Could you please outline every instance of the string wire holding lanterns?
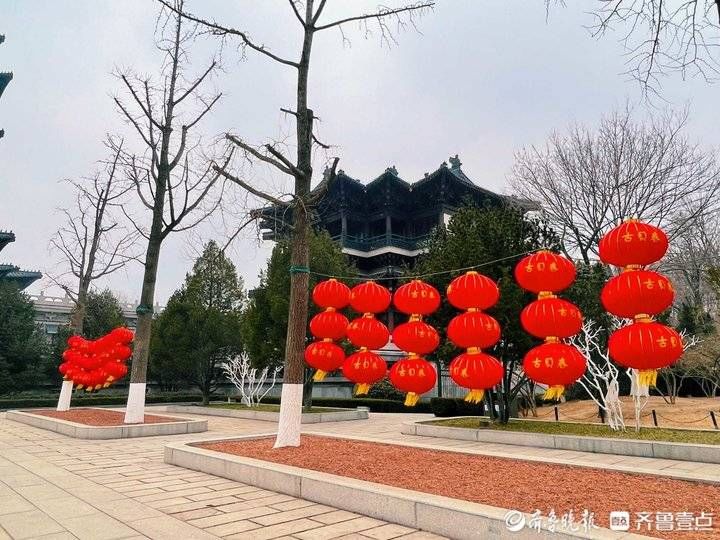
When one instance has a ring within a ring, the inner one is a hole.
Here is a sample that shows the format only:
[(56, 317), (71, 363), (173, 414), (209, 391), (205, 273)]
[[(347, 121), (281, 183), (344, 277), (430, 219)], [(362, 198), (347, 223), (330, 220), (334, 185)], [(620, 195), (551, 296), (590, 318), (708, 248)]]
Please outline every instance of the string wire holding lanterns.
[(638, 383), (643, 386), (655, 386), (657, 381), (657, 370), (672, 365), (679, 360), (683, 352), (682, 336), (673, 329), (655, 321), (653, 317), (660, 314), (673, 304), (674, 292), (671, 281), (661, 274), (644, 268), (662, 259), (669, 246), (667, 235), (658, 227), (632, 217), (611, 230), (599, 241), (599, 254), (602, 262), (621, 268), (621, 273), (608, 280), (601, 292), (601, 302), (607, 311), (619, 317), (633, 320), (633, 322), (613, 332), (608, 341), (608, 350), (611, 358), (621, 366), (637, 370)]
[(516, 265), (514, 273), (517, 283), (524, 289), (538, 295), (537, 299), (526, 306), (521, 313), (520, 320), (525, 331), (537, 338), (543, 339), (544, 343), (529, 350), (523, 359), (523, 368), (527, 377), (535, 382), (548, 385), (543, 399), (560, 399), (566, 388), (585, 374), (587, 360), (577, 348), (561, 341), (578, 333), (582, 327), (582, 315), (578, 307), (566, 300), (558, 298), (555, 294), (569, 287), (575, 281), (576, 271), (574, 263), (562, 255), (546, 250), (541, 250), (524, 258)]

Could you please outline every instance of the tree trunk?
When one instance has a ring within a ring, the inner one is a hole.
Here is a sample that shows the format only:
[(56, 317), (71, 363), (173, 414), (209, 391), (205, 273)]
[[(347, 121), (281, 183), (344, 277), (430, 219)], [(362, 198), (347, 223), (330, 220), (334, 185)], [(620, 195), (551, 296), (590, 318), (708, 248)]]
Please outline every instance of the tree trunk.
[(72, 314), (70, 322), (70, 327), (73, 333), (73, 334), (82, 335), (84, 327), (84, 319), (87, 308), (87, 296), (88, 286), (81, 284), (78, 291), (75, 309)]

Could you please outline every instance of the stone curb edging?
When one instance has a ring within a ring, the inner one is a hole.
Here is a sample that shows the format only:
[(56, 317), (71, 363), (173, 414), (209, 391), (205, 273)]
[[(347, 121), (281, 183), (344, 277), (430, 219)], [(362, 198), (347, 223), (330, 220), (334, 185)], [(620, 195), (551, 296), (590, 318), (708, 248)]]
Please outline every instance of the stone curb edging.
[(204, 432), (208, 430), (207, 420), (192, 420), (174, 417), (180, 421), (146, 424), (111, 426), (92, 426), (55, 418), (34, 414), (27, 412), (14, 410), (5, 412), (7, 419), (65, 435), (73, 438), (99, 440), (132, 438), (139, 437), (196, 433)]
[(654, 441), (564, 435), (463, 428), (433, 425), (422, 421), (404, 423), (401, 428), (402, 434), (421, 436), (513, 445), (618, 455), (720, 464), (720, 446)]
[[(169, 412), (238, 418), (263, 421), (278, 422), (279, 418), (279, 413), (266, 411), (257, 411), (237, 409), (228, 409), (211, 407), (197, 406), (168, 405), (165, 409)], [(357, 420), (363, 420), (369, 418), (368, 410), (362, 409), (338, 409), (332, 412), (310, 413), (303, 413), (301, 423), (308, 424)]]
[[(648, 538), (644, 536), (598, 528), (588, 532), (550, 531), (544, 521), (542, 532), (525, 528), (518, 532), (509, 532), (505, 525), (506, 509), (421, 492), (280, 464), (227, 454), (197, 447), (195, 443), (173, 443), (165, 446), (164, 459), (166, 463), (206, 473), (371, 517), (461, 540), (481, 540), (497, 538), (558, 540), (581, 538), (626, 540)], [(275, 434), (257, 434), (229, 439), (209, 439), (201, 442), (213, 442), (254, 439), (271, 437)], [(525, 519), (529, 520), (531, 516), (525, 513)]]

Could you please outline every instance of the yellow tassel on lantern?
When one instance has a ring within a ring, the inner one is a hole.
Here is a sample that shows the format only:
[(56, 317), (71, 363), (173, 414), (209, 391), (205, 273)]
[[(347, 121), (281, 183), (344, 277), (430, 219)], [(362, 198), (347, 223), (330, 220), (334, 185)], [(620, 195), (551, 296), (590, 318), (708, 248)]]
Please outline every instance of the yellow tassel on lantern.
[(77, 385), (75, 388), (77, 389), (75, 390), (79, 390), (83, 389), (83, 385), (81, 384)]
[(554, 385), (548, 387), (543, 396), (543, 400), (559, 400), (564, 393), (565, 387), (561, 385)]
[(653, 387), (656, 386), (657, 378), (657, 370), (653, 369), (648, 370), (638, 370), (638, 383), (643, 386)]
[(370, 389), (371, 385), (366, 383), (359, 383), (355, 385), (355, 388), (354, 395), (358, 396), (361, 395), (367, 395)]
[(484, 389), (473, 389), (465, 396), (464, 401), (476, 404), (482, 402), (484, 395)]
[(420, 398), (420, 395), (413, 392), (409, 392), (406, 396), (406, 398), (404, 404), (406, 406), (411, 407), (416, 405)]
[(323, 381), (324, 379), (327, 374), (328, 373), (322, 370), (316, 370), (316, 371), (313, 376), (313, 381)]
[(104, 382), (103, 388), (108, 388), (111, 384), (110, 382), (106, 382), (105, 384)]

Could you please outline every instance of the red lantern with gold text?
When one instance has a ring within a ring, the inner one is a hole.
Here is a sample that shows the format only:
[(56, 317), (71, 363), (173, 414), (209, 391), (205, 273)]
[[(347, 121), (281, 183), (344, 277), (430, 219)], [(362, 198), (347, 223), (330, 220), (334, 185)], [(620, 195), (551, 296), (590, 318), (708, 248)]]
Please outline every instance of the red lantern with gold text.
[(656, 272), (645, 270), (627, 270), (611, 278), (605, 285), (601, 293), (601, 300), (604, 307), (607, 311), (617, 316), (625, 318), (634, 318), (638, 315), (654, 316), (661, 313), (671, 306), (674, 298), (674, 291), (670, 280)]
[(415, 279), (410, 282), (399, 287), (395, 292), (393, 298), (393, 302), (398, 311), (406, 314), (423, 316), (431, 314), (439, 308), (441, 301), (440, 293), (433, 286), (418, 279)]
[(387, 365), (384, 359), (376, 353), (362, 348), (361, 350), (347, 357), (342, 366), (343, 375), (348, 379), (356, 383), (355, 395), (362, 395), (367, 394), (373, 384), (384, 378), (387, 372)]
[(623, 268), (628, 267), (643, 267), (658, 261), (664, 256), (668, 248), (668, 239), (666, 234), (659, 228), (650, 224), (641, 222), (636, 219), (629, 219), (607, 233), (599, 242), (599, 256), (604, 263)]
[(526, 374), (531, 380), (548, 386), (548, 392), (550, 396), (545, 399), (561, 396), (564, 388), (572, 384), (584, 375), (586, 367), (586, 360), (582, 353), (574, 346), (562, 343), (546, 342), (530, 350), (526, 355), (523, 361), (523, 368)]
[(409, 357), (401, 359), (390, 368), (389, 378), (392, 384), (399, 390), (406, 393), (405, 406), (415, 406), (421, 395), (429, 391), (434, 387), (437, 380), (437, 376), (434, 368), (428, 361), (421, 357), (416, 355), (410, 355)]
[(524, 258), (516, 265), (514, 273), (517, 283), (524, 289), (542, 296), (563, 290), (570, 286), (575, 279), (576, 271), (574, 263), (562, 255), (546, 250), (541, 250)]
[(568, 338), (578, 333), (582, 327), (583, 320), (581, 311), (571, 302), (553, 296), (540, 299), (532, 302), (525, 307), (521, 313), (521, 324), (525, 331), (537, 338), (543, 339), (549, 336), (560, 338)]
[(359, 284), (352, 288), (350, 292), (350, 305), (352, 309), (362, 314), (369, 313), (376, 314), (386, 311), (390, 305), (392, 300), (392, 296), (389, 290), (385, 287), (373, 281), (368, 281)]
[(485, 390), (494, 387), (502, 381), (504, 370), (502, 363), (493, 356), (478, 351), (464, 353), (454, 358), (449, 366), (449, 373), (454, 382), (462, 387), (470, 389), (464, 401), (479, 403), (483, 400)]
[(336, 310), (346, 307), (350, 299), (350, 288), (333, 278), (316, 284), (312, 292), (313, 301), (324, 310), (313, 317), (310, 322), (310, 331), (317, 340), (306, 347), (304, 357), (307, 364), (316, 370), (313, 376), (313, 380), (321, 382), (328, 373), (340, 369), (345, 359), (345, 355), (342, 348), (332, 342), (335, 340), (339, 340), (345, 337), (348, 319)]
[(495, 305), (499, 299), (500, 293), (497, 284), (490, 278), (475, 271), (470, 271), (452, 280), (447, 289), (447, 296), (449, 303), (459, 310), (485, 310)]

